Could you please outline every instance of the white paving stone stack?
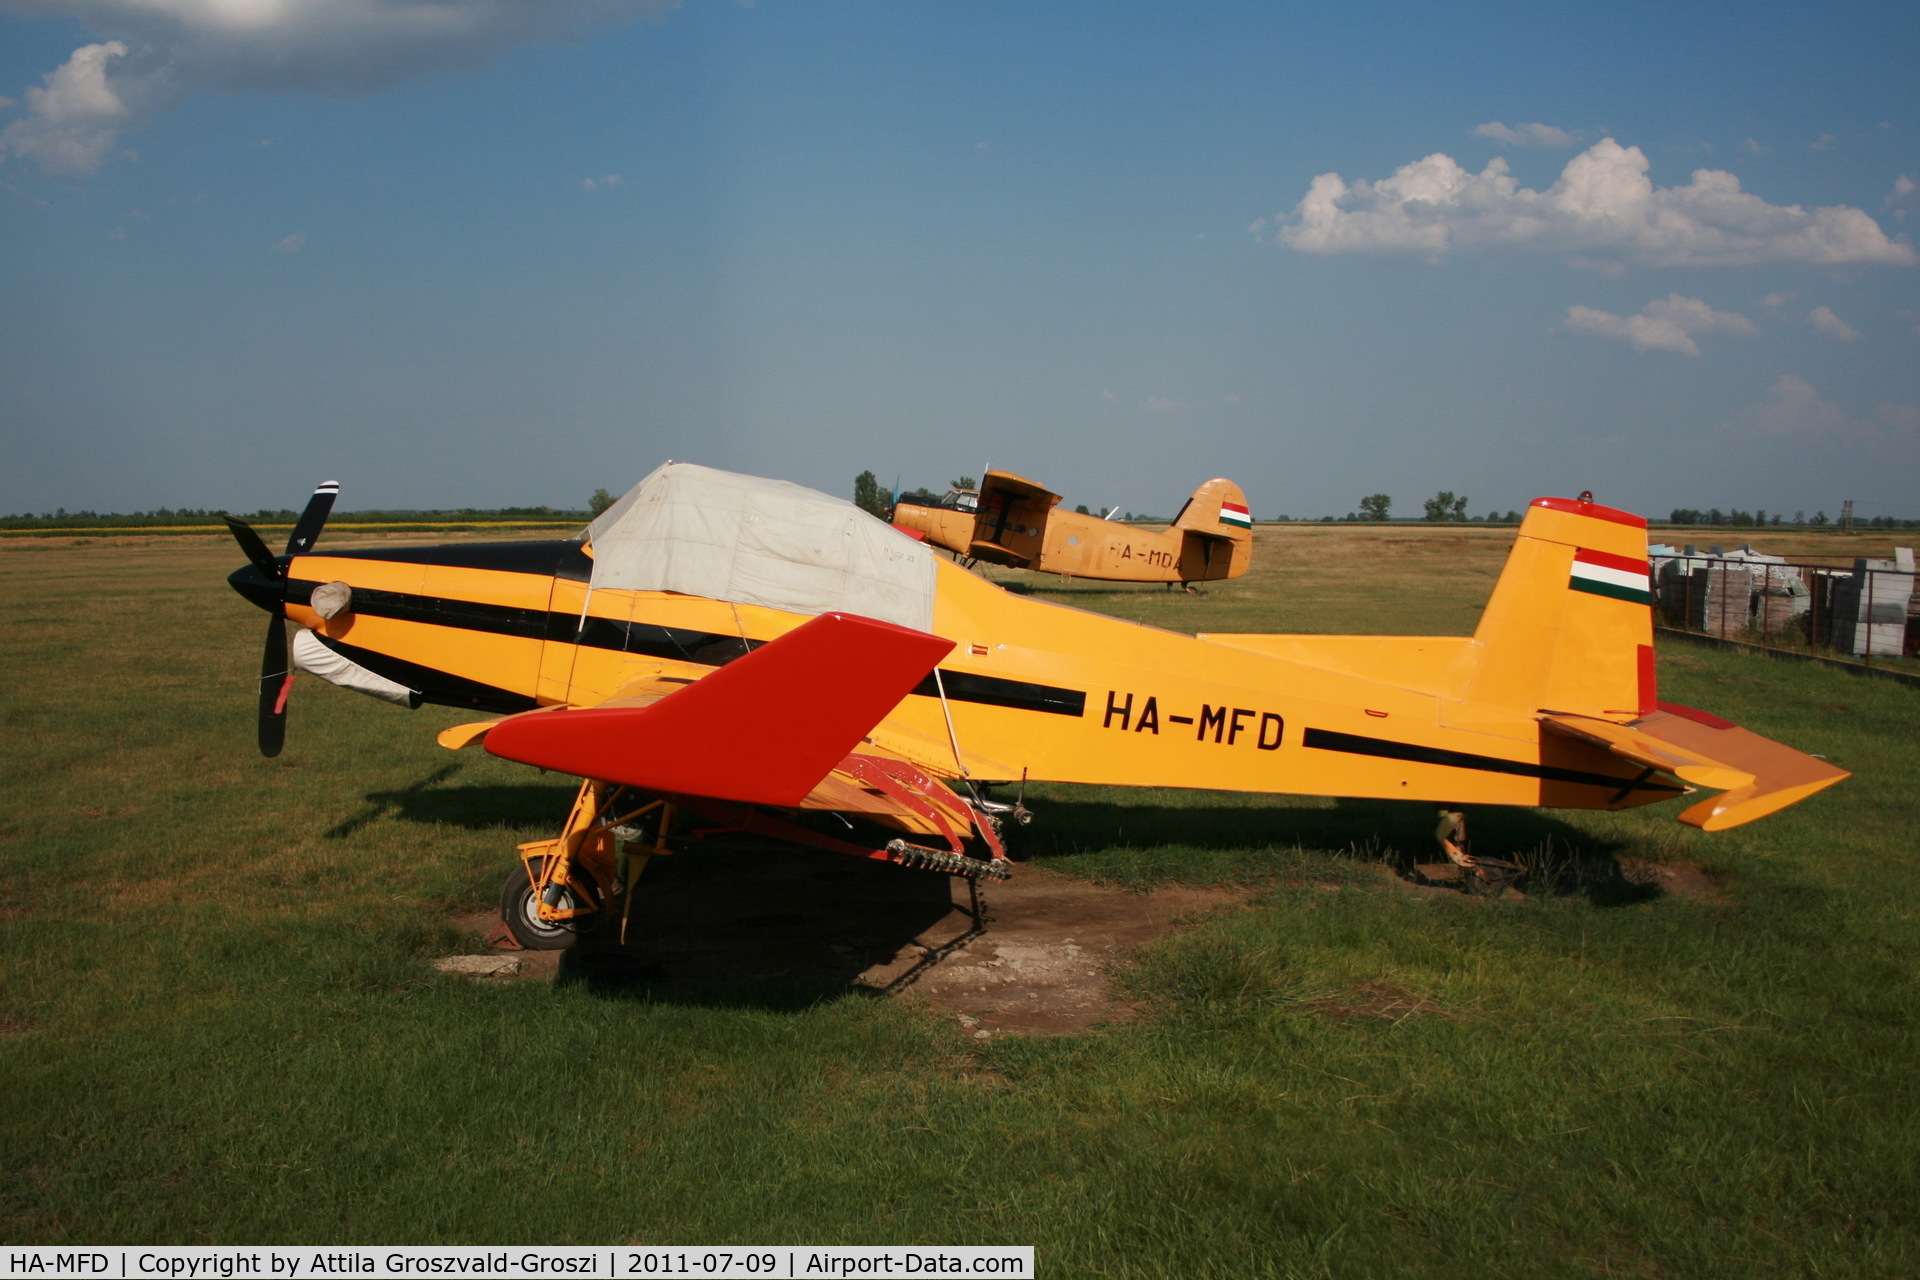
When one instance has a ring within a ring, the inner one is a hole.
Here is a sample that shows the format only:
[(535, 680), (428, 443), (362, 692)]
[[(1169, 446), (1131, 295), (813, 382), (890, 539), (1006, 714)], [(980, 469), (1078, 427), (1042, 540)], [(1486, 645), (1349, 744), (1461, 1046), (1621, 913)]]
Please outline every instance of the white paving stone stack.
[(1913, 596), (1915, 566), (1912, 548), (1898, 548), (1893, 559), (1857, 559), (1852, 574), (1834, 578), (1832, 595), (1831, 642), (1834, 649), (1854, 655), (1899, 656), (1904, 650), (1909, 606)]
[(1716, 561), (1692, 570), (1686, 603), (1689, 615), (1687, 621), (1691, 629), (1722, 637), (1743, 636), (1751, 629), (1754, 574), (1749, 568)]

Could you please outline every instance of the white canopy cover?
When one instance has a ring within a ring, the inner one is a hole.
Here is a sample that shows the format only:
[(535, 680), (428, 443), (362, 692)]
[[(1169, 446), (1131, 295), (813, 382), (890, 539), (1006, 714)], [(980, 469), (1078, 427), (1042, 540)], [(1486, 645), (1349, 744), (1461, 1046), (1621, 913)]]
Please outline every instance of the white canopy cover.
[(653, 471), (592, 522), (585, 533), (594, 555), (590, 589), (665, 590), (811, 615), (840, 610), (925, 631), (931, 631), (936, 568), (932, 550), (850, 503), (789, 482), (752, 477), (687, 463), (669, 462)]

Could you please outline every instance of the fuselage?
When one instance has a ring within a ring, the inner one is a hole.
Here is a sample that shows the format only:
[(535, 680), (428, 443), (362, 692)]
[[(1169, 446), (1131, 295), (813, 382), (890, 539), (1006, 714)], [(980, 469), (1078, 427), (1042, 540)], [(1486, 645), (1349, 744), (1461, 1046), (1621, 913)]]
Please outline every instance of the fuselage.
[[(1531, 710), (1464, 703), (1440, 675), (1453, 664), (1465, 638), (1389, 638), (1393, 660), (1370, 670), (1364, 655), (1347, 665), (1291, 658), (1230, 643), (1184, 635), (1016, 595), (945, 562), (939, 565), (932, 631), (956, 643), (936, 673), (899, 704), (880, 728), (920, 744), (920, 754), (974, 777), (1471, 803), (1617, 808), (1669, 799), (1681, 789), (1599, 748), (1544, 734)], [(566, 541), (350, 549), (292, 557), (288, 564), (287, 613), (337, 652), (438, 704), (498, 715), (553, 705), (593, 705), (645, 672), (692, 680), (809, 620), (800, 614), (676, 593), (588, 588), (593, 560), (582, 542)], [(335, 580), (351, 587), (351, 608), (325, 620), (309, 606), (313, 588)], [(234, 588), (268, 608), (273, 595), (251, 565), (232, 575)]]
[(976, 537), (976, 515), (943, 507), (921, 507), (903, 504), (894, 509), (894, 524), (921, 533), (927, 541), (960, 555), (1006, 566), (1103, 581), (1162, 582), (1205, 582), (1241, 576), (1247, 568), (1247, 556), (1225, 539), (1195, 537), (1180, 528), (1145, 529), (1088, 514), (1057, 509), (984, 531), (992, 537)]

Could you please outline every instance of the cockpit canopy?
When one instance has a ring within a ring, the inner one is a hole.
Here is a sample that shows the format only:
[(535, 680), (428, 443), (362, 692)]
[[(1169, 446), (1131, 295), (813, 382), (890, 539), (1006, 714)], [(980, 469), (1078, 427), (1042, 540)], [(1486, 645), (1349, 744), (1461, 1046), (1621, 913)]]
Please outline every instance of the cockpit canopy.
[(593, 555), (591, 589), (663, 590), (810, 615), (838, 611), (931, 631), (936, 568), (932, 550), (850, 503), (789, 482), (741, 475), (687, 463), (668, 462), (654, 471), (594, 520), (583, 535)]

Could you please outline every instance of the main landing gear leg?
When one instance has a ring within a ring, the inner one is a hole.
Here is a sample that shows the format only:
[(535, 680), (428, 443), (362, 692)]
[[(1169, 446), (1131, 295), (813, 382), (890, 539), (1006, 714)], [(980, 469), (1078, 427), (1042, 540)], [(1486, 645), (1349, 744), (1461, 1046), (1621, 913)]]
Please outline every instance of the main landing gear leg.
[(1476, 857), (1471, 853), (1465, 813), (1459, 809), (1441, 808), (1435, 834), (1436, 841), (1449, 861), (1462, 869), (1464, 885), (1469, 893), (1498, 893), (1526, 871), (1521, 863), (1499, 858)]
[(1439, 822), (1435, 832), (1435, 837), (1443, 853), (1452, 864), (1465, 868), (1471, 868), (1476, 864), (1468, 851), (1465, 813), (1459, 810), (1443, 808), (1439, 811)]
[(663, 801), (652, 813), (653, 835), (650, 843), (637, 814), (635, 820), (613, 828), (612, 833), (618, 840), (618, 852), (615, 860), (616, 874), (616, 892), (621, 898), (619, 944), (625, 946), (635, 883), (653, 857), (672, 854), (666, 840), (674, 813), (673, 806)]

